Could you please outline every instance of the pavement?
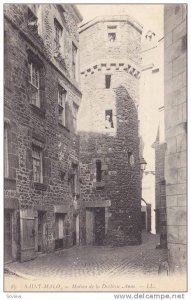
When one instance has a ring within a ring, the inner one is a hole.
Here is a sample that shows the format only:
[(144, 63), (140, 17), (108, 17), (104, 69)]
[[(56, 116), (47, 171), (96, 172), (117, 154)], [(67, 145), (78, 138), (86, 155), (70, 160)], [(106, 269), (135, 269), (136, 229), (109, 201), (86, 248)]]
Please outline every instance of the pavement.
[(36, 259), (26, 262), (21, 263), (19, 262), (15, 262), (5, 265), (5, 278), (16, 277), (33, 280), (37, 279), (64, 278), (83, 278), (83, 276), (94, 277), (104, 276), (108, 278), (114, 278), (120, 276), (130, 277), (137, 276), (137, 274), (148, 275), (157, 275), (160, 262), (167, 260), (167, 249), (156, 249), (156, 246), (159, 242), (159, 236), (143, 231), (142, 236), (143, 241), (141, 245), (117, 247), (93, 246), (76, 246), (69, 249), (65, 249), (48, 254), (39, 255)]

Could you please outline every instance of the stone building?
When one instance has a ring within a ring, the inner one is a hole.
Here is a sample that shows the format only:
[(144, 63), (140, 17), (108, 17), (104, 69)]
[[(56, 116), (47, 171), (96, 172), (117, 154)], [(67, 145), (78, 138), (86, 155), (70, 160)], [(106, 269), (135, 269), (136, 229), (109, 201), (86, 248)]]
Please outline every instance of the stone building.
[(167, 219), (167, 244), (169, 251), (169, 263), (171, 271), (185, 272), (187, 259), (187, 176), (187, 150), (187, 103), (186, 99), (187, 81), (187, 8), (186, 4), (165, 5), (164, 12), (164, 38), (165, 78), (164, 100), (165, 112), (165, 138), (166, 142), (165, 165), (166, 193)]
[(18, 259), (24, 261), (35, 257), (38, 252), (48, 252), (58, 248), (68, 247), (79, 242), (79, 219), (78, 215), (79, 189), (78, 179), (79, 161), (79, 139), (76, 134), (76, 118), (81, 96), (78, 78), (78, 54), (79, 40), (77, 30), (78, 23), (83, 20), (75, 5), (64, 5), (37, 4), (31, 5), (5, 4), (4, 9), (5, 50), (4, 111), (5, 120), (4, 133), (4, 153), (5, 161), (4, 168), (5, 186), (4, 208), (5, 233), (4, 250), (6, 262)]
[(144, 145), (142, 155), (148, 164), (144, 173), (143, 172), (142, 189), (142, 196), (146, 202), (151, 204), (151, 232), (156, 234), (156, 214), (155, 207), (156, 209), (158, 199), (155, 193), (155, 185), (156, 181), (155, 170), (155, 151), (152, 146), (156, 138), (159, 124), (159, 115), (158, 108), (164, 106), (164, 41), (163, 32), (156, 33), (145, 28), (145, 30), (142, 36), (142, 40), (141, 55), (142, 61), (140, 89), (140, 103), (139, 107), (140, 129), (140, 135), (142, 136)]
[(83, 244), (108, 244), (119, 245), (139, 243), (141, 239), (141, 193), (138, 128), (138, 114), (137, 109), (139, 101), (140, 55), (140, 51), (142, 27), (135, 21), (127, 16), (107, 16), (96, 18), (80, 27), (80, 58), (81, 86), (83, 95), (78, 117), (78, 128), (80, 136), (81, 194), (81, 218), (80, 222), (81, 234), (81, 240)]
[(156, 247), (165, 248), (167, 247), (167, 239), (166, 206), (166, 191), (165, 168), (165, 161), (166, 143), (164, 139), (164, 106), (160, 108), (159, 109), (159, 125), (156, 140), (153, 144), (153, 148), (155, 149), (155, 203), (156, 225), (156, 233), (160, 233), (160, 244)]

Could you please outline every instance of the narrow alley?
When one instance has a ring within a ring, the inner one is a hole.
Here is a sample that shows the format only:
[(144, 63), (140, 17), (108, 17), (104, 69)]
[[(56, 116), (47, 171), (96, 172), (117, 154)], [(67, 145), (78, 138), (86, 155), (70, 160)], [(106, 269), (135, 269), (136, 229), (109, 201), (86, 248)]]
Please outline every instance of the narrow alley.
[(155, 249), (159, 239), (158, 235), (154, 235), (143, 231), (143, 241), (142, 245), (118, 247), (107, 247), (99, 246), (95, 247), (89, 246), (74, 247), (71, 249), (65, 249), (54, 253), (41, 255), (34, 260), (22, 263), (16, 262), (6, 265), (5, 283), (14, 274), (16, 282), (20, 278), (25, 279), (27, 283), (31, 280), (35, 282), (44, 279), (44, 280), (59, 279), (79, 279), (80, 277), (87, 278), (105, 278), (110, 281), (115, 280), (122, 276), (127, 279), (131, 279), (140, 274), (140, 276), (145, 276), (149, 275), (153, 276), (158, 275), (159, 264), (167, 259), (167, 249)]

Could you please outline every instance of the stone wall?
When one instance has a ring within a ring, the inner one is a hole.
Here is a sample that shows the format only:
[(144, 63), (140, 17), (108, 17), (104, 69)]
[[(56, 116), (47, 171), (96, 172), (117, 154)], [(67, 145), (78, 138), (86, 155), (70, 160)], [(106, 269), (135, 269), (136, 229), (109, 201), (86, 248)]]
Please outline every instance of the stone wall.
[[(41, 5), (41, 16), (44, 21), (43, 35), (38, 35), (31, 32), (27, 26), (27, 5), (5, 5), (5, 95), (4, 110), (8, 131), (9, 166), (10, 170), (8, 178), (5, 178), (5, 208), (15, 209), (15, 201), (18, 205), (18, 209), (32, 209), (35, 211), (44, 211), (46, 214), (44, 221), (46, 224), (46, 247), (45, 251), (52, 251), (55, 246), (54, 242), (55, 238), (55, 207), (61, 205), (68, 205), (67, 217), (66, 221), (69, 229), (65, 237), (65, 243), (66, 247), (72, 246), (74, 199), (71, 189), (70, 174), (72, 167), (72, 163), (79, 165), (79, 140), (75, 131), (73, 105), (79, 106), (79, 102), (81, 95), (77, 85), (72, 78), (71, 71), (71, 64), (72, 58), (71, 43), (74, 38), (72, 31), (77, 29), (77, 17), (70, 14), (67, 19), (72, 19), (75, 24), (75, 28), (71, 28), (71, 22), (67, 23), (71, 30), (64, 33), (67, 41), (64, 46), (65, 54), (68, 58), (64, 67), (50, 54), (50, 50), (47, 46), (47, 41), (44, 36), (49, 37), (53, 35), (51, 22), (53, 21), (55, 15), (62, 15), (56, 5)], [(43, 87), (43, 106), (39, 108), (30, 103), (31, 97), (30, 90), (28, 64), (28, 58), (31, 53), (38, 59), (42, 67)], [(42, 147), (43, 159), (43, 183), (34, 183), (33, 176), (32, 153), (32, 146), (34, 142)], [(61, 84), (67, 92), (67, 98), (69, 119), (67, 128), (58, 123), (58, 84)], [(20, 241), (17, 237), (18, 252), (13, 259), (18, 258), (20, 246)], [(19, 235), (19, 226), (16, 227)], [(66, 77), (66, 73), (71, 75)]]
[[(80, 44), (81, 68), (82, 71), (87, 65), (94, 65), (96, 61), (102, 60), (106, 63), (106, 60), (115, 60), (115, 59), (119, 62), (124, 59), (130, 59), (135, 65), (140, 64), (140, 49), (141, 45), (140, 43), (142, 28), (140, 25), (131, 20), (126, 16), (114, 16), (112, 17), (99, 17), (80, 27), (80, 36), (83, 36), (83, 43)], [(111, 45), (108, 41), (107, 36), (107, 26), (117, 26), (116, 35), (117, 35), (116, 42)], [(94, 54), (92, 56), (92, 49)], [(107, 56), (105, 55), (107, 52)]]
[(187, 19), (187, 8), (186, 4), (175, 4), (173, 5), (165, 5), (164, 16), (164, 20), (165, 40), (164, 44), (165, 64), (165, 133), (167, 148), (165, 158), (166, 199), (167, 207), (167, 237), (169, 253), (169, 262), (171, 270), (180, 272), (185, 271), (186, 267), (187, 255), (186, 251), (187, 247), (187, 186), (186, 182), (187, 162), (186, 156), (187, 130), (187, 106), (186, 95), (187, 81), (186, 74), (187, 52), (187, 33), (186, 29)]
[[(81, 188), (82, 207), (105, 207), (105, 236), (104, 243), (115, 245), (131, 244), (140, 242), (141, 238), (140, 230), (141, 228), (141, 201), (138, 128), (138, 119), (137, 106), (139, 102), (138, 90), (139, 84), (139, 69), (140, 31), (135, 28), (127, 22), (123, 20), (116, 22), (111, 17), (107, 23), (101, 20), (90, 26), (88, 24), (80, 28), (80, 40), (81, 54), (80, 58), (81, 66), (81, 84), (83, 96), (79, 112), (78, 129), (80, 134), (80, 138)], [(116, 43), (108, 44), (107, 39), (107, 26), (112, 24), (117, 25), (117, 34)], [(109, 129), (105, 127), (105, 112), (112, 109), (113, 127)], [(86, 219), (85, 210), (82, 213), (81, 225), (82, 231), (82, 241), (86, 244)], [(100, 160), (102, 167), (102, 179), (100, 182), (96, 180), (96, 160)], [(110, 88), (106, 88), (105, 81), (105, 75), (111, 75), (111, 81)], [(127, 47), (133, 47), (137, 49), (134, 54)], [(120, 45), (124, 45), (122, 51)]]
[(156, 207), (155, 211), (156, 215), (156, 233), (160, 233), (160, 247), (165, 248), (167, 247), (167, 243), (166, 214), (166, 191), (165, 170), (165, 159), (166, 143), (162, 143), (157, 139), (155, 143), (155, 191)]

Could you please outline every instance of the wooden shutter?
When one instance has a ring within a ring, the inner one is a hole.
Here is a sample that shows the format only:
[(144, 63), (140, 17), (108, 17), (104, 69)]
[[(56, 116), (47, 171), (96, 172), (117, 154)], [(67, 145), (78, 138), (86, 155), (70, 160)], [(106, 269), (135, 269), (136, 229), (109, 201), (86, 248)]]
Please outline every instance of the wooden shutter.
[(69, 104), (67, 101), (65, 104), (65, 127), (70, 130), (71, 129), (70, 126), (70, 109)]
[(21, 209), (20, 212), (20, 218), (21, 238), (21, 256), (20, 258), (21, 262), (25, 261), (30, 260), (36, 257), (37, 243), (38, 243), (37, 238), (38, 238), (37, 231), (37, 225), (38, 217), (37, 212), (32, 209)]

